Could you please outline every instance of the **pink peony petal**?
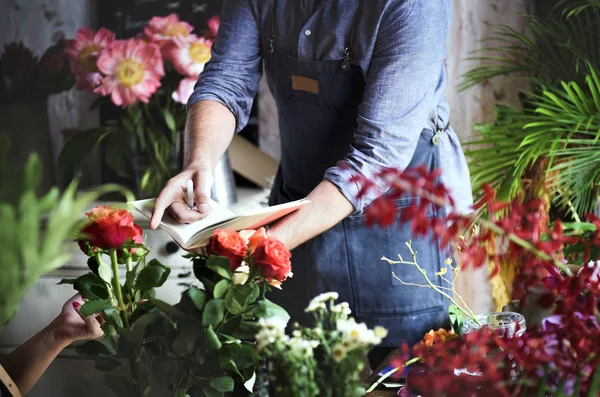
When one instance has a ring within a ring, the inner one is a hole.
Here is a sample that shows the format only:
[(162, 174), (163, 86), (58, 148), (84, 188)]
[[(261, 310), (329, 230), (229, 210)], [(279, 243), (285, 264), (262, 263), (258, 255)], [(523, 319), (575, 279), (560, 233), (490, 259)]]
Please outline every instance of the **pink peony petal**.
[(189, 78), (185, 78), (180, 81), (177, 91), (173, 92), (172, 97), (176, 102), (183, 104), (187, 104), (188, 101), (194, 90), (197, 79)]
[(105, 47), (109, 45), (114, 41), (116, 36), (115, 33), (105, 28), (100, 28), (93, 38), (93, 42), (103, 47)]

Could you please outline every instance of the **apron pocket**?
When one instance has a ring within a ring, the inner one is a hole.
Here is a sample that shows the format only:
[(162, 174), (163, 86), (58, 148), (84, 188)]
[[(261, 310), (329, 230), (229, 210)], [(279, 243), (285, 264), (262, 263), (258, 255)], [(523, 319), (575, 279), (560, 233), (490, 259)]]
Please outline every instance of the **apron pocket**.
[[(389, 315), (412, 316), (438, 309), (443, 309), (446, 305), (442, 296), (428, 288), (422, 288), (406, 284), (426, 285), (423, 275), (412, 264), (390, 264), (380, 259), (384, 256), (392, 260), (399, 260), (399, 254), (405, 262), (412, 262), (413, 258), (406, 244), (410, 241), (413, 249), (417, 254), (416, 261), (426, 272), (431, 281), (438, 285), (442, 285), (440, 277), (435, 275), (444, 265), (446, 255), (441, 252), (438, 241), (432, 241), (431, 236), (423, 238), (413, 238), (410, 223), (392, 225), (386, 228), (376, 227), (370, 229), (366, 226), (364, 214), (346, 218), (344, 225), (348, 255), (349, 272), (352, 278), (355, 311), (358, 316)], [(418, 204), (418, 198), (403, 198), (396, 201), (399, 217), (404, 209)], [(429, 215), (434, 216), (433, 209)]]

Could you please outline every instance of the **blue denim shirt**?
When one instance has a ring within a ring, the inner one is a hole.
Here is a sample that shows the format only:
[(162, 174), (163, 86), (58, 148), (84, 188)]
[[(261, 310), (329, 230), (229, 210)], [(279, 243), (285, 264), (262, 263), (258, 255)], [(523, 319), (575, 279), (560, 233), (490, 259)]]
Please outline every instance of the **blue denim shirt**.
[[(375, 195), (359, 200), (357, 196), (359, 187), (349, 180), (352, 174), (359, 173), (369, 177), (384, 167), (405, 168), (410, 162), (422, 130), (448, 126), (449, 120), (449, 107), (443, 93), (446, 87), (445, 46), (451, 15), (451, 0), (365, 0), (356, 29), (353, 59), (362, 68), (366, 83), (366, 90), (360, 107), (354, 141), (346, 158), (335, 167), (328, 170), (323, 177), (334, 183), (359, 212), (374, 199)], [(201, 100), (215, 100), (229, 108), (236, 118), (238, 132), (246, 125), (262, 73), (262, 59), (267, 50), (270, 33), (273, 0), (224, 0), (220, 29), (212, 50), (212, 58), (201, 75), (187, 107)], [(278, 0), (276, 35), (277, 48), (305, 60), (342, 60), (359, 0)], [(469, 173), (457, 136), (450, 128), (442, 137), (440, 146), (443, 174), (442, 179), (453, 192), (458, 205), (465, 211), (472, 203)]]

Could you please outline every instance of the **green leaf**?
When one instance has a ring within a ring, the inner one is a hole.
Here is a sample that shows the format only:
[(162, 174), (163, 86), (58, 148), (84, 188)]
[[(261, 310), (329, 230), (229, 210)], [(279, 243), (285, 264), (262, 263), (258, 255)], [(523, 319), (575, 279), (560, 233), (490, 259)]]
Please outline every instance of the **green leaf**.
[(140, 259), (132, 269), (131, 271), (127, 272), (125, 286), (131, 288), (133, 287), (135, 280), (143, 269), (145, 268), (146, 264), (146, 256), (145, 256), (141, 258)]
[(111, 282), (113, 277), (113, 273), (111, 267), (107, 262), (101, 261), (98, 267), (97, 273), (100, 277), (103, 280), (107, 283)]
[(201, 384), (201, 387), (204, 393), (205, 397), (223, 397), (224, 393), (215, 389), (209, 384)]
[(91, 341), (87, 341), (80, 345), (77, 345), (75, 349), (76, 353), (81, 356), (87, 358), (95, 359), (97, 357), (101, 355), (110, 355), (110, 354), (105, 345), (98, 341), (93, 340)]
[(286, 310), (280, 306), (266, 299), (257, 302), (254, 311), (255, 315), (260, 318), (279, 318), (287, 323), (289, 321), (290, 317)]
[(595, 371), (588, 390), (588, 397), (595, 397), (599, 395), (600, 395), (600, 365)]
[(127, 377), (125, 375), (116, 373), (106, 373), (104, 377), (105, 382), (108, 387), (119, 397), (125, 397), (138, 396), (139, 394), (137, 391), (135, 386), (131, 384)]
[(218, 274), (225, 279), (232, 280), (232, 273), (230, 269), (230, 264), (228, 259), (224, 257), (212, 256), (207, 258), (205, 266)]
[(70, 183), (80, 170), (83, 164), (93, 150), (105, 137), (109, 135), (112, 130), (103, 128), (98, 128), (80, 132), (67, 141), (60, 153), (57, 164), (59, 180), (65, 185)]
[(131, 162), (132, 155), (129, 144), (131, 137), (130, 133), (121, 129), (118, 129), (104, 139), (103, 146), (104, 158), (107, 165), (120, 176), (126, 178), (131, 178), (133, 175), (133, 168)]
[(82, 315), (86, 317), (99, 313), (103, 310), (113, 308), (113, 306), (110, 300), (88, 300), (83, 305), (80, 310)]
[(108, 356), (100, 355), (96, 358), (95, 366), (94, 367), (99, 370), (103, 372), (108, 372), (113, 370), (117, 368), (120, 364), (119, 360), (113, 358)]
[(227, 293), (230, 286), (231, 286), (231, 282), (228, 280), (221, 280), (215, 285), (213, 293), (214, 297), (215, 298), (219, 299), (223, 297)]
[(210, 352), (215, 351), (220, 349), (222, 345), (219, 339), (212, 326), (208, 326), (207, 328), (200, 333), (199, 342), (199, 351), (206, 351)]
[(185, 292), (189, 297), (193, 303), (195, 307), (199, 310), (203, 310), (206, 304), (207, 298), (208, 297), (206, 292), (197, 288), (197, 287), (192, 286)]
[(197, 341), (200, 337), (200, 331), (201, 327), (197, 322), (190, 318), (183, 320), (178, 323), (178, 331), (172, 346), (174, 354), (177, 356), (182, 357), (193, 355), (196, 350)]
[(135, 282), (134, 288), (140, 290), (145, 291), (162, 286), (166, 281), (171, 271), (171, 269), (163, 265), (159, 262), (154, 259), (148, 263), (148, 264), (140, 273)]
[(120, 315), (120, 313), (116, 308), (112, 307), (111, 308), (105, 309), (102, 312), (104, 320), (111, 324), (115, 327), (118, 328), (122, 328), (123, 326), (123, 321)]
[(171, 132), (174, 133), (176, 132), (176, 123), (174, 118), (170, 111), (164, 108), (163, 113), (165, 123)]
[(462, 325), (465, 319), (463, 314), (456, 305), (453, 304), (449, 306), (449, 319), (455, 331), (455, 332), (460, 333), (462, 328)]
[(131, 328), (131, 335), (133, 339), (129, 342), (137, 345), (141, 345), (143, 341), (146, 334), (146, 331), (148, 327), (155, 318), (155, 313), (146, 313), (136, 319)]
[(165, 302), (154, 298), (150, 298), (149, 301), (162, 312), (174, 318), (181, 318), (185, 317), (183, 313), (181, 311)]
[(99, 276), (92, 273), (88, 273), (84, 275), (79, 277), (74, 283), (74, 288), (87, 300), (107, 300), (109, 297), (109, 293), (107, 284)]
[(260, 292), (257, 286), (249, 284), (243, 285), (238, 285), (228, 291), (225, 300), (227, 310), (236, 315), (240, 314), (246, 311), (250, 303), (257, 297)]
[(56, 285), (71, 285), (75, 284), (76, 280), (77, 279), (63, 279)]
[(223, 377), (219, 377), (211, 379), (210, 384), (213, 388), (219, 391), (224, 392), (229, 392), (233, 391), (234, 387), (234, 381), (231, 377), (225, 376), (221, 376)]
[(223, 320), (225, 311), (225, 302), (221, 299), (213, 299), (208, 302), (205, 307), (202, 317), (202, 322), (205, 327), (210, 325), (215, 326), (219, 324)]

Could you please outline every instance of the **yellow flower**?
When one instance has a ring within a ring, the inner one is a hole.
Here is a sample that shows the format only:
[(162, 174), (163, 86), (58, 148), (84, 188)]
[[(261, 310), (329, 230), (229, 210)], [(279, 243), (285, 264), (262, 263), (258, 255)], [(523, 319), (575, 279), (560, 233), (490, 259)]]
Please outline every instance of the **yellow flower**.
[(439, 276), (443, 276), (447, 274), (447, 268), (446, 267), (442, 268), (439, 272), (436, 272), (436, 275)]

